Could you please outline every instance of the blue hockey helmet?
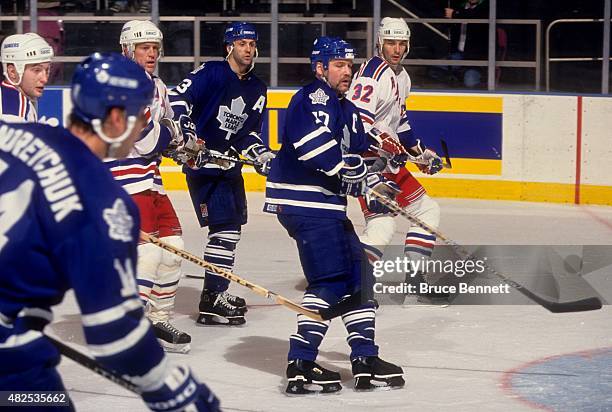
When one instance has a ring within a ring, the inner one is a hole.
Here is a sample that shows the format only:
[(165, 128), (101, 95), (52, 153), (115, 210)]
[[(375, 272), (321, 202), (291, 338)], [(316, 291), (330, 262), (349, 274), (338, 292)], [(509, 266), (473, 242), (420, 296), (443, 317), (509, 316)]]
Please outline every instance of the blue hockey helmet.
[(316, 66), (317, 62), (322, 62), (324, 69), (327, 69), (330, 60), (339, 59), (355, 59), (355, 54), (353, 46), (349, 43), (337, 37), (331, 37), (323, 36), (318, 38), (314, 41), (310, 61), (311, 59), (311, 67), (313, 71), (316, 71)]
[(127, 112), (127, 116), (137, 116), (141, 110), (152, 102), (154, 87), (153, 83), (142, 67), (133, 61), (117, 53), (94, 53), (81, 62), (76, 69), (72, 79), (72, 86), (71, 95), (73, 106), (73, 114), (86, 123), (91, 124), (94, 119), (103, 120), (111, 107), (121, 107)]
[[(122, 144), (131, 134), (137, 123), (138, 116), (144, 108), (152, 103), (154, 88), (153, 82), (142, 67), (133, 61), (118, 53), (94, 53), (81, 62), (73, 74), (71, 96), (73, 105), (72, 114), (79, 119), (91, 126), (100, 139), (109, 144), (106, 156), (113, 157)], [(117, 107), (124, 109), (126, 113), (126, 129), (121, 135), (111, 138), (104, 133), (102, 125), (110, 109)]]
[(246, 22), (231, 22), (226, 28), (224, 34), (224, 44), (232, 44), (234, 41), (244, 39), (251, 39), (257, 41), (258, 39), (258, 35), (255, 27), (253, 24)]

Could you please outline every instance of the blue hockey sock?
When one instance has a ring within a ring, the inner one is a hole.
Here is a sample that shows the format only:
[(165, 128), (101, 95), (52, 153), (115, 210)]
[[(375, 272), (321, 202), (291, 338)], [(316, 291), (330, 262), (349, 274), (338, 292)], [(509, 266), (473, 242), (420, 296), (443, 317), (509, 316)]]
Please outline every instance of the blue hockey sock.
[[(290, 348), (288, 356), (288, 360), (299, 359), (314, 361), (318, 354), (318, 348), (322, 341), (328, 328), (330, 321), (320, 322), (301, 314), (297, 314), (297, 321), (298, 328), (296, 333), (290, 336)], [(302, 301), (302, 306), (309, 309), (316, 310), (323, 309), (329, 307), (328, 303), (314, 294), (306, 292)]]
[[(209, 240), (204, 252), (204, 260), (221, 268), (233, 271), (235, 256), (235, 250), (241, 234), (240, 230), (224, 230), (209, 234)], [(207, 269), (205, 272), (205, 277), (204, 288), (212, 291), (219, 292), (227, 290), (230, 281), (222, 277), (215, 275), (215, 273)]]
[(348, 332), (347, 341), (351, 348), (351, 359), (361, 356), (378, 356), (378, 347), (375, 343), (375, 307), (370, 303), (346, 313), (341, 317)]

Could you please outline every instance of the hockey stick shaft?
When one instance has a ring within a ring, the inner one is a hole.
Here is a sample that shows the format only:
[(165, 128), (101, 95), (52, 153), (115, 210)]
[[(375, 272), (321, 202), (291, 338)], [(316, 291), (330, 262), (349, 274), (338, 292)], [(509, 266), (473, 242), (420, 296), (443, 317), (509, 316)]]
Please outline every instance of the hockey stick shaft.
[[(572, 312), (592, 310), (596, 310), (602, 308), (602, 303), (597, 297), (593, 297), (567, 302), (555, 302), (544, 298), (527, 289), (522, 285), (511, 279), (482, 262), (485, 268), (489, 270), (492, 274), (500, 278), (507, 284), (541, 306), (554, 313)], [(453, 248), (460, 256), (474, 260), (475, 256), (462, 246), (447, 237), (438, 230), (434, 228), (407, 212), (396, 203), (374, 190), (367, 188), (369, 194), (375, 197), (392, 211), (404, 217), (414, 224), (434, 235), (441, 240)]]
[(273, 300), (277, 303), (305, 316), (318, 321), (323, 321), (324, 319), (319, 313), (308, 309), (282, 296), (263, 287), (253, 283), (229, 271), (212, 264), (184, 250), (175, 247), (169, 244), (164, 242), (157, 238), (141, 231), (140, 235), (142, 239), (199, 266), (209, 270), (222, 277), (246, 287), (255, 293)]
[(128, 380), (122, 377), (115, 372), (106, 368), (97, 361), (69, 346), (55, 338), (45, 334), (45, 337), (50, 340), (62, 355), (87, 368), (101, 376), (134, 393), (140, 395), (141, 393), (140, 389), (134, 384)]
[(228, 161), (236, 163), (240, 163), (246, 165), (254, 166), (257, 164), (255, 161), (247, 159), (241, 158), (237, 158), (219, 153), (211, 153), (209, 154), (211, 158), (221, 160)]

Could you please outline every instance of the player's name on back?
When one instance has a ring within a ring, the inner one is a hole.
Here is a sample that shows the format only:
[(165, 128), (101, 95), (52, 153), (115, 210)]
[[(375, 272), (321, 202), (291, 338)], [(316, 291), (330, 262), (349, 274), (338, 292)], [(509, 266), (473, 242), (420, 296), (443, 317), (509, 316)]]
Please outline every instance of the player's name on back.
[[(0, 150), (10, 154), (20, 160), (34, 171), (39, 179), (45, 197), (49, 203), (56, 222), (60, 222), (72, 212), (83, 210), (83, 206), (64, 164), (58, 153), (30, 132), (19, 129), (15, 129), (5, 124), (0, 127)], [(22, 190), (32, 190), (33, 182), (26, 180), (18, 187)], [(9, 166), (0, 158), (0, 175)]]

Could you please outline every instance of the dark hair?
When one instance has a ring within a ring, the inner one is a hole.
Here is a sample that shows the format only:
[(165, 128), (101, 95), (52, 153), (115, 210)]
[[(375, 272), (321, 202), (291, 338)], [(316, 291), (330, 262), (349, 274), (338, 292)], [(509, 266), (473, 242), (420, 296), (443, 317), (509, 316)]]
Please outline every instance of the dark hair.
[(92, 127), (91, 124), (85, 122), (78, 117), (73, 113), (72, 112), (69, 116), (68, 122), (68, 126), (74, 126), (82, 129), (87, 132), (91, 133), (95, 133), (95, 132)]

